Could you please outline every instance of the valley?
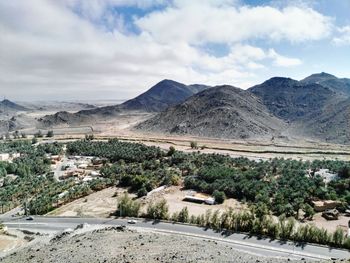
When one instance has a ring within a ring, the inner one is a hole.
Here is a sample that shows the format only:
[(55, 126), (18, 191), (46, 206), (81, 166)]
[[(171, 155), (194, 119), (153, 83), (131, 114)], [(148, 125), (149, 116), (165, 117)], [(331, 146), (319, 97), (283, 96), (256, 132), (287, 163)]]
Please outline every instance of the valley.
[[(4, 220), (19, 220), (24, 214), (41, 215), (48, 218), (53, 217), (63, 220), (67, 217), (106, 219), (132, 217), (188, 224), (202, 228), (223, 229), (276, 239), (313, 243), (334, 247), (348, 248), (350, 240), (347, 236), (349, 194), (348, 190), (350, 153), (348, 139), (347, 121), (345, 117), (349, 95), (344, 88), (337, 90), (337, 85), (321, 85), (320, 79), (329, 78), (329, 75), (319, 74), (300, 81), (283, 78), (273, 78), (260, 85), (244, 90), (227, 85), (212, 87), (201, 85), (186, 85), (168, 80), (162, 81), (136, 98), (117, 104), (94, 101), (95, 104), (78, 102), (28, 103), (21, 105), (8, 101), (2, 102), (2, 135), (1, 149), (5, 159), (1, 163), (1, 210)], [(324, 211), (316, 207), (327, 207), (329, 203), (337, 211), (335, 220), (326, 219)], [(27, 245), (22, 239), (18, 239), (20, 246)], [(336, 78), (330, 77), (335, 82), (341, 81)], [(326, 171), (322, 176), (314, 175)], [(337, 103), (337, 107), (332, 108), (333, 103)]]

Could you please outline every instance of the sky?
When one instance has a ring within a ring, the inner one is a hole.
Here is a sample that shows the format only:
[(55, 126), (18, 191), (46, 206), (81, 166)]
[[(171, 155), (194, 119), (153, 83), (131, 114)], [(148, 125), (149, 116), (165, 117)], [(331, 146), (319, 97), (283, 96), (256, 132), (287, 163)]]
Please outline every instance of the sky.
[(71, 100), (128, 99), (136, 96), (163, 79), (171, 79), (187, 84), (198, 83), (212, 85), (228, 84), (245, 89), (275, 76), (280, 76), (301, 79), (313, 73), (326, 72), (342, 77), (350, 77), (350, 0), (143, 0), (0, 0), (0, 96), (16, 100)]

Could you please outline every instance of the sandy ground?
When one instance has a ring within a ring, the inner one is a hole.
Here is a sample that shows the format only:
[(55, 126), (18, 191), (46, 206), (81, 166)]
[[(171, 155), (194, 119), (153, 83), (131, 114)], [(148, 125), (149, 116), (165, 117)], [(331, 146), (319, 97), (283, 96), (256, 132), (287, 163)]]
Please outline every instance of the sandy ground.
[(93, 217), (108, 217), (117, 210), (117, 197), (116, 192), (119, 196), (126, 190), (121, 188), (112, 187), (94, 193), (85, 197), (76, 200), (68, 204), (64, 205), (57, 209), (49, 213), (48, 215), (61, 216), (70, 216)]
[[(280, 263), (294, 260), (273, 258), (251, 255), (244, 252), (235, 250), (228, 244), (224, 243), (174, 235), (163, 234), (147, 231), (127, 229), (109, 228), (74, 234), (58, 235), (47, 242), (35, 243), (4, 258), (0, 261), (5, 263), (26, 262), (30, 263), (39, 262), (43, 263), (66, 262), (74, 263), (79, 262), (87, 262), (91, 263), (104, 262), (108, 263), (115, 262), (131, 262), (135, 263), (154, 262), (233, 262), (241, 263), (246, 262), (259, 262), (263, 263), (272, 262)], [(298, 260), (298, 262), (309, 262), (304, 260), (302, 261)]]
[(23, 245), (27, 242), (21, 238), (5, 235), (1, 234), (0, 237), (0, 255), (3, 253), (5, 253)]
[(312, 221), (311, 222), (318, 226), (318, 227), (327, 229), (328, 231), (332, 233), (333, 232), (338, 228), (336, 227), (340, 227), (345, 230), (348, 228), (348, 222), (350, 219), (350, 217), (348, 217), (341, 215), (338, 220), (326, 220), (326, 219), (322, 217), (322, 213), (318, 213), (316, 214), (315, 214)]
[[(112, 187), (94, 193), (85, 197), (80, 198), (53, 211), (47, 214), (54, 216), (69, 216), (92, 217), (108, 217), (114, 213), (117, 209), (118, 197), (122, 195), (127, 189)], [(189, 210), (191, 215), (200, 215), (205, 213), (208, 209), (215, 210), (225, 210), (231, 207), (238, 211), (244, 207), (241, 203), (234, 199), (227, 199), (223, 204), (213, 205), (200, 204), (184, 201), (183, 200), (186, 194), (191, 192), (188, 190), (180, 190), (180, 187), (172, 186), (163, 191), (139, 199), (142, 205), (141, 211), (146, 212), (149, 203), (158, 201), (163, 198), (167, 201), (169, 208), (169, 215), (181, 211), (182, 208), (187, 207)], [(130, 197), (135, 198), (135, 194), (129, 194)]]
[(180, 211), (185, 207), (187, 207), (190, 215), (194, 215), (196, 216), (204, 214), (207, 210), (211, 209), (212, 211), (219, 210), (224, 211), (230, 207), (237, 211), (242, 210), (245, 206), (236, 200), (231, 198), (226, 200), (223, 204), (210, 205), (190, 202), (183, 200), (185, 196), (194, 192), (190, 190), (182, 190), (180, 186), (172, 186), (162, 191), (158, 192), (146, 197), (142, 201), (144, 205), (144, 211), (148, 204), (152, 202), (157, 202), (163, 198), (166, 200), (169, 207), (169, 213), (172, 214)]
[(19, 249), (24, 246), (28, 244), (28, 242), (25, 238), (25, 234), (23, 232), (16, 230), (10, 230), (8, 234), (2, 233), (0, 235), (0, 258), (10, 253), (15, 250)]

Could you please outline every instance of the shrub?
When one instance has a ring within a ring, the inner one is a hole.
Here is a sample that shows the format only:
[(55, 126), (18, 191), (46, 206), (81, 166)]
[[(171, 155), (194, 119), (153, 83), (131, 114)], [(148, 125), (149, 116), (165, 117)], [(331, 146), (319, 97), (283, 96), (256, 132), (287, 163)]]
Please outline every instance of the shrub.
[(198, 146), (197, 142), (193, 141), (191, 141), (190, 144), (191, 149), (197, 149), (198, 147)]
[(139, 214), (140, 207), (140, 203), (137, 201), (132, 200), (126, 192), (122, 197), (118, 199), (118, 212), (117, 214), (122, 217), (123, 216), (128, 216), (137, 217)]
[(156, 219), (167, 219), (168, 217), (168, 207), (167, 203), (165, 199), (163, 199), (159, 201), (158, 202), (149, 204), (148, 209), (147, 207), (147, 212), (146, 216), (149, 218)]
[(179, 212), (178, 217), (178, 222), (182, 222), (185, 223), (189, 222), (189, 214), (188, 209), (189, 208), (185, 207)]
[(224, 202), (226, 198), (226, 196), (224, 192), (222, 191), (215, 190), (213, 193), (213, 196), (215, 200), (215, 202), (220, 204)]

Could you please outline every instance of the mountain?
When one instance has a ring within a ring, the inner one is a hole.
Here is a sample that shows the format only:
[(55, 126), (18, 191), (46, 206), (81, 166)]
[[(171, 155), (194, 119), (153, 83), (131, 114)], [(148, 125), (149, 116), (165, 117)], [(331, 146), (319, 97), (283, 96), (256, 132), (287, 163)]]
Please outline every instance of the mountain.
[(350, 99), (346, 99), (335, 104), (328, 104), (315, 118), (311, 118), (307, 119), (300, 123), (296, 123), (294, 128), (296, 132), (297, 131), (303, 130), (303, 135), (310, 138), (316, 138), (320, 140), (330, 142), (337, 143), (346, 144), (350, 143)]
[(52, 115), (46, 115), (38, 119), (39, 127), (50, 127), (62, 125), (73, 125), (71, 124), (77, 125), (87, 123), (94, 123), (98, 118), (100, 122), (101, 120), (109, 118), (115, 116), (121, 112), (120, 105), (114, 106), (109, 106), (97, 108), (89, 110), (82, 110), (75, 113), (71, 113), (66, 111), (61, 111), (56, 113)]
[(277, 117), (289, 122), (291, 122), (309, 117), (320, 111), (326, 104), (341, 98), (334, 90), (319, 84), (311, 82), (310, 83), (297, 81), (289, 78), (274, 77), (259, 85), (250, 88), (249, 91), (261, 99), (266, 107)]
[(301, 83), (308, 84), (318, 84), (331, 89), (336, 92), (340, 94), (344, 95), (348, 97), (350, 96), (350, 79), (344, 78), (337, 78), (336, 76), (323, 72), (321, 73), (313, 74), (300, 81)]
[(195, 84), (196, 85), (185, 85), (181, 83), (171, 80), (163, 80), (152, 87), (144, 93), (140, 95), (133, 99), (127, 101), (121, 105), (123, 109), (130, 110), (139, 110), (153, 112), (159, 112), (164, 110), (170, 106), (173, 106), (180, 103), (184, 101), (191, 96), (209, 87), (208, 86)]
[(260, 99), (250, 92), (235, 87), (224, 85), (226, 86), (219, 86), (207, 89), (191, 97), (181, 104), (169, 108), (150, 119), (136, 126), (137, 129), (154, 132), (161, 132), (181, 134), (189, 134), (198, 136), (228, 138), (253, 138), (270, 137), (275, 134), (279, 134), (279, 130), (283, 128), (285, 124), (280, 120), (269, 113), (268, 109), (263, 105)]
[(119, 105), (102, 107), (89, 110), (82, 110), (75, 113), (70, 113), (66, 111), (59, 112), (53, 115), (46, 115), (38, 120), (42, 126), (47, 127), (59, 125), (81, 124), (89, 122), (91, 123), (98, 118), (109, 118), (115, 116), (123, 111), (137, 111), (158, 112), (163, 110), (170, 106), (175, 105), (184, 101), (189, 97), (198, 92), (208, 88), (208, 86), (197, 84), (191, 85), (187, 85), (171, 80), (163, 80), (152, 87), (144, 93)]
[(6, 113), (4, 112), (8, 111), (25, 111), (29, 110), (27, 108), (13, 102), (7, 99), (4, 99), (4, 100), (0, 102), (0, 112)]

